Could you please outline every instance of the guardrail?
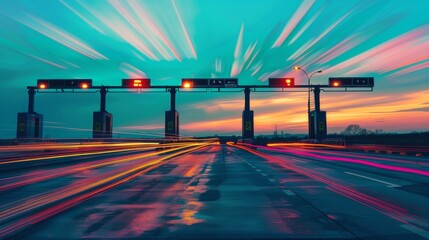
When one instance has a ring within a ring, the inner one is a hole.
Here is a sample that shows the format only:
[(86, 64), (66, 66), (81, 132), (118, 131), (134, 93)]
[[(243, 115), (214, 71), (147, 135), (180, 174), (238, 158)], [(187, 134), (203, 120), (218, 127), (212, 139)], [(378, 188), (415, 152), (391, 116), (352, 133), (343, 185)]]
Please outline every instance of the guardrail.
[(366, 152), (380, 153), (391, 154), (407, 155), (420, 156), (429, 156), (429, 147), (427, 146), (409, 146), (411, 147), (406, 146), (384, 145), (361, 144), (355, 144), (353, 145), (348, 145), (347, 144), (346, 149), (355, 150), (360, 150)]

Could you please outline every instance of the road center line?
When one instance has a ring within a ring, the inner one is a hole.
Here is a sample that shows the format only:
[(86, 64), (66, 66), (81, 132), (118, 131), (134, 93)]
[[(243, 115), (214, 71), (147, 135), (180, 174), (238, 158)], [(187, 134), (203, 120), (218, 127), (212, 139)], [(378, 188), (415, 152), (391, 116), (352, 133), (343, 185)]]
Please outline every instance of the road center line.
[(276, 180), (271, 178), (267, 180), (271, 181), (269, 182), (276, 182)]
[(427, 239), (429, 239), (429, 232), (425, 230), (415, 226), (411, 225), (404, 224), (402, 225), (401, 226), (401, 227), (414, 233), (423, 237)]
[(296, 194), (290, 190), (282, 190), (286, 195), (293, 196)]
[(261, 173), (261, 175), (265, 176), (269, 176), (265, 173)]
[(395, 184), (384, 181), (377, 179), (361, 175), (349, 172), (343, 172), (347, 174), (356, 176), (370, 180), (378, 182), (385, 184), (389, 185), (386, 187), (402, 187), (399, 185)]

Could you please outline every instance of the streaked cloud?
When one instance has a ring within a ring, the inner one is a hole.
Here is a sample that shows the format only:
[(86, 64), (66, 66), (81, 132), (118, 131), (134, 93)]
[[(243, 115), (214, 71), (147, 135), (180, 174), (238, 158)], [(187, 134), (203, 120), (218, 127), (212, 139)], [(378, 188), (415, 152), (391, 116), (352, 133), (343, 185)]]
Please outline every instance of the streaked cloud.
[(291, 33), (297, 26), (298, 24), (301, 20), (307, 13), (313, 5), (315, 1), (316, 0), (303, 0), (299, 8), (296, 10), (294, 14), (285, 26), (279, 37), (276, 40), (272, 46), (272, 48), (281, 46), (283, 43)]
[(16, 17), (15, 19), (28, 27), (32, 29), (73, 50), (83, 55), (93, 59), (100, 60), (107, 60), (107, 57), (106, 57), (89, 46), (89, 45), (70, 33), (38, 17), (28, 14), (21, 17)]
[(186, 41), (189, 47), (190, 53), (190, 57), (196, 59), (197, 59), (197, 56), (195, 48), (187, 30), (186, 26), (183, 21), (178, 9), (176, 5), (175, 0), (171, 0), (173, 6), (177, 17), (179, 21), (181, 28), (186, 39)]

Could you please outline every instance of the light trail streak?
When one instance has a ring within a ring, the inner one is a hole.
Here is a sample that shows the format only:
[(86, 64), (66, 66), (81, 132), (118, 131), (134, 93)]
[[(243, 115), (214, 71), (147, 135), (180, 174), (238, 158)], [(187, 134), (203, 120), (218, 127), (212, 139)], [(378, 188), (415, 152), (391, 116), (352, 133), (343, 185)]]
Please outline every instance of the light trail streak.
[[(158, 147), (169, 147), (180, 146), (183, 144), (181, 143), (164, 144), (160, 145), (157, 143), (153, 144), (153, 145), (145, 143), (124, 143), (118, 146), (119, 147), (129, 147), (124, 149), (105, 150), (103, 151), (98, 150), (99, 147), (104, 147), (104, 144), (92, 144), (87, 147), (92, 148), (96, 149), (85, 149), (89, 152), (81, 152), (80, 149), (76, 149), (77, 153), (73, 153), (69, 151), (64, 152), (60, 151), (53, 154), (40, 154), (39, 156), (26, 158), (25, 157), (13, 158), (8, 158), (0, 160), (0, 165), (4, 165), (9, 164), (35, 161), (40, 160), (47, 160), (51, 159), (72, 157), (83, 156), (96, 155), (101, 154), (116, 153), (120, 152), (133, 151)], [(45, 150), (42, 148), (37, 148), (33, 150)], [(127, 146), (133, 146), (132, 148)], [(86, 146), (84, 145), (78, 145), (81, 146)]]
[(79, 149), (86, 148), (112, 147), (125, 147), (146, 146), (151, 145), (155, 146), (159, 144), (158, 142), (146, 142), (140, 143), (142, 142), (108, 143), (95, 143), (87, 142), (77, 143), (74, 142), (70, 143), (29, 143), (21, 144), (13, 146), (0, 146), (0, 152), (10, 152), (8, 151), (17, 152), (29, 151), (40, 150), (59, 150), (70, 149), (81, 148)]
[(295, 143), (270, 143), (266, 145), (269, 147), (275, 147), (279, 146), (284, 147), (292, 146), (299, 147), (322, 147), (333, 148), (337, 148), (341, 149), (346, 147), (344, 146), (331, 145), (325, 144), (319, 144)]
[(137, 150), (141, 148), (142, 147), (137, 147), (139, 148), (130, 148), (114, 150), (100, 151), (93, 152), (75, 153), (65, 153), (62, 155), (58, 154), (51, 156), (30, 157), (30, 158), (19, 159), (13, 160), (7, 159), (0, 161), (0, 165), (12, 164), (17, 163), (28, 162), (41, 160), (45, 160), (61, 158), (72, 157), (84, 156), (95, 155), (113, 153), (124, 152), (128, 151)]
[(166, 147), (171, 148), (166, 150), (149, 153), (142, 153), (130, 155), (127, 155), (127, 157), (123, 157), (107, 158), (102, 160), (94, 161), (88, 163), (84, 163), (67, 167), (54, 169), (52, 170), (40, 171), (33, 173), (25, 174), (20, 176), (8, 178), (6, 183), (2, 183), (4, 179), (0, 179), (0, 192), (20, 187), (39, 182), (63, 176), (68, 175), (74, 174), (88, 170), (94, 169), (110, 165), (121, 163), (134, 161), (153, 156), (170, 152), (179, 150), (185, 148), (189, 147), (189, 144), (173, 144), (169, 145), (165, 145), (162, 147)]
[[(6, 206), (7, 208), (0, 213), (0, 221), (4, 221), (13, 217), (21, 216), (27, 212), (37, 209), (52, 203), (58, 202), (57, 205), (32, 214), (31, 216), (24, 217), (0, 229), (0, 237), (4, 237), (13, 233), (23, 228), (27, 227), (44, 220), (52, 216), (68, 209), (100, 193), (108, 190), (120, 184), (128, 181), (160, 166), (166, 163), (174, 157), (192, 152), (209, 145), (211, 143), (202, 143), (198, 144), (190, 144), (186, 149), (170, 154), (170, 155), (141, 164), (139, 163), (135, 164), (130, 167), (126, 167), (88, 179), (83, 180), (60, 189), (43, 195), (40, 194), (32, 198), (28, 198), (14, 206)], [(69, 199), (63, 202), (58, 201)], [(68, 198), (73, 197), (72, 200)], [(76, 195), (81, 193), (81, 195)]]
[(416, 216), (414, 216), (405, 209), (393, 204), (361, 192), (351, 187), (349, 187), (337, 180), (310, 170), (310, 169), (297, 166), (290, 162), (286, 162), (282, 158), (271, 156), (267, 154), (256, 151), (243, 146), (235, 145), (230, 144), (230, 145), (249, 152), (271, 162), (278, 164), (284, 168), (298, 173), (323, 183), (327, 184), (329, 189), (339, 194), (376, 210), (390, 217), (403, 223), (415, 223), (417, 218), (419, 224), (422, 225), (428, 226), (424, 220), (420, 219)]
[(292, 153), (297, 155), (302, 156), (318, 159), (332, 161), (337, 161), (358, 164), (368, 166), (380, 169), (393, 171), (405, 173), (415, 174), (425, 176), (429, 176), (429, 171), (405, 167), (389, 165), (363, 160), (352, 158), (347, 158), (331, 156), (325, 156), (318, 154), (312, 153), (307, 151), (289, 150), (278, 149), (268, 148), (264, 149), (272, 150), (280, 152)]

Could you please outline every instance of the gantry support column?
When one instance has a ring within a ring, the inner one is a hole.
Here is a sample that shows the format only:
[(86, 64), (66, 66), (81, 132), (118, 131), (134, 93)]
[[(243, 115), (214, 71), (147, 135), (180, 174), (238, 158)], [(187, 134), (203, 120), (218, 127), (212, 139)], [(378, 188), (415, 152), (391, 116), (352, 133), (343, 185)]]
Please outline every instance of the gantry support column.
[(245, 97), (244, 110), (242, 116), (242, 138), (244, 142), (249, 141), (253, 142), (254, 138), (254, 115), (253, 111), (250, 110), (250, 93), (251, 91), (249, 87), (246, 87), (244, 90)]
[(173, 87), (168, 90), (170, 93), (170, 110), (165, 112), (165, 138), (178, 138), (179, 136), (179, 114), (176, 110), (176, 97), (177, 89)]
[(107, 92), (108, 92), (106, 87), (101, 87), (100, 92), (100, 111), (98, 112), (93, 112), (93, 138), (112, 138), (113, 119), (113, 115), (112, 114), (107, 112), (106, 109), (106, 98)]
[(310, 133), (314, 134), (314, 140), (319, 141), (327, 138), (327, 129), (326, 112), (324, 111), (320, 111), (320, 86), (315, 86), (314, 88), (315, 110), (310, 112)]
[(35, 87), (29, 87), (28, 94), (28, 112), (18, 113), (17, 122), (17, 138), (22, 139), (34, 139), (43, 138), (43, 115), (39, 114), (34, 111), (35, 100), (35, 96), (36, 92)]

